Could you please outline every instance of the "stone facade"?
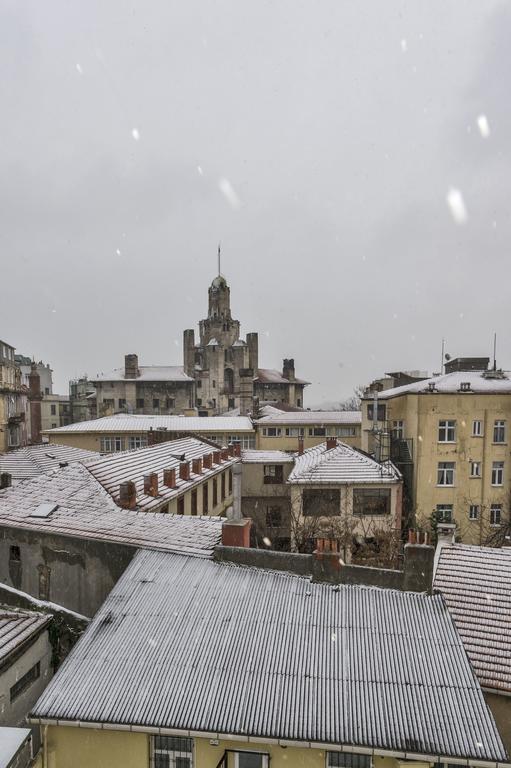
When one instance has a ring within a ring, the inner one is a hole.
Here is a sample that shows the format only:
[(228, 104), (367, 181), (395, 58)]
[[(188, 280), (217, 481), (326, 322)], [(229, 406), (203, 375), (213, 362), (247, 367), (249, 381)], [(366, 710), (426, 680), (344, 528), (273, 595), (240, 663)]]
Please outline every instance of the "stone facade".
[(21, 371), (15, 361), (14, 347), (0, 341), (0, 452), (25, 446), (27, 442), (27, 389), (22, 383)]

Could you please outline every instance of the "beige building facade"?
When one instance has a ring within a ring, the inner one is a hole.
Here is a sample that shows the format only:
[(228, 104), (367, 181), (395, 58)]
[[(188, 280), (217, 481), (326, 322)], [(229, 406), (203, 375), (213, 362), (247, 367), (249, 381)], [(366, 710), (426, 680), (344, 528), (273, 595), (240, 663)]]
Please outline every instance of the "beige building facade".
[(28, 389), (22, 383), (21, 371), (15, 360), (15, 348), (4, 342), (0, 341), (0, 452), (4, 452), (21, 447), (27, 444)]
[(469, 544), (496, 544), (503, 529), (509, 524), (511, 460), (509, 437), (511, 414), (511, 381), (506, 373), (489, 371), (457, 371), (414, 384), (379, 392), (377, 403), (377, 418), (373, 420), (374, 402), (372, 395), (363, 401), (362, 448), (367, 451), (390, 455), (402, 470), (406, 479), (410, 519), (420, 525), (429, 522), (456, 522), (458, 539)]
[(297, 411), (283, 412), (273, 408), (273, 411), (255, 421), (256, 435), (256, 446), (260, 450), (298, 451), (301, 447), (306, 449), (322, 443), (329, 437), (336, 438), (350, 446), (357, 448), (361, 447), (361, 411)]

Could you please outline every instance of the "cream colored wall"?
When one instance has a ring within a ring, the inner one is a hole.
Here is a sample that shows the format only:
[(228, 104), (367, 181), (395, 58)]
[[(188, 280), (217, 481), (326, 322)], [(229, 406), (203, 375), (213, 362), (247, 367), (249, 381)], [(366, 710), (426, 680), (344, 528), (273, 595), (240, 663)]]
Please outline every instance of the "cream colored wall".
[[(129, 442), (129, 437), (139, 437), (143, 435), (147, 436), (148, 433), (139, 431), (118, 433), (97, 433), (72, 431), (74, 432), (61, 432), (53, 434), (48, 433), (49, 442), (55, 444), (68, 445), (94, 451), (101, 452), (101, 437), (121, 437), (124, 441), (125, 450), (128, 450)], [(231, 436), (241, 440), (241, 438), (248, 433), (234, 431), (228, 434), (223, 432), (214, 433), (210, 430), (204, 433), (197, 431), (197, 437), (203, 436), (211, 439), (219, 444), (225, 447), (227, 446), (227, 437)], [(172, 432), (168, 434), (171, 439), (177, 439), (172, 436)], [(192, 434), (187, 429), (187, 434)], [(214, 451), (213, 446), (210, 451)]]
[(292, 462), (287, 462), (281, 463), (268, 460), (267, 465), (278, 465), (283, 467), (283, 483), (264, 484), (264, 463), (249, 463), (242, 462), (242, 496), (266, 496), (270, 498), (276, 496), (288, 496), (290, 486), (286, 485), (287, 479), (294, 465)]
[[(48, 749), (48, 764), (46, 768), (84, 768), (150, 768), (150, 735), (125, 731), (117, 731), (77, 728), (66, 726), (49, 726), (47, 731)], [(251, 742), (222, 740), (216, 745), (204, 738), (196, 738), (194, 742), (194, 768), (213, 768), (217, 765), (227, 749), (237, 751), (259, 751), (270, 755), (272, 768), (326, 768), (326, 754), (323, 749), (288, 747)], [(405, 762), (389, 757), (373, 757), (374, 768), (402, 768)], [(428, 763), (406, 761), (406, 765), (413, 765), (413, 768), (430, 768)], [(230, 755), (228, 768), (234, 768), (234, 756)]]
[[(463, 542), (471, 544), (483, 543), (488, 535), (495, 529), (490, 527), (489, 520), (491, 503), (502, 504), (502, 520), (509, 519), (509, 493), (511, 474), (510, 432), (511, 426), (511, 395), (495, 394), (456, 393), (448, 394), (430, 393), (405, 395), (387, 400), (387, 420), (390, 427), (393, 420), (404, 420), (405, 438), (413, 438), (414, 482), (413, 495), (416, 514), (418, 521), (429, 519), (437, 504), (453, 504), (454, 518), (458, 524), (458, 534)], [(444, 461), (456, 462), (455, 487), (438, 487), (437, 482), (438, 463)], [(440, 420), (456, 420), (456, 443), (438, 443), (438, 424)], [(504, 461), (504, 484), (500, 487), (492, 487), (491, 482), (492, 465), (494, 461)], [(506, 444), (493, 444), (493, 422), (499, 419), (506, 421)], [(470, 521), (468, 516), (469, 504), (480, 504), (482, 511), (479, 521)], [(482, 461), (481, 478), (470, 478), (470, 461)], [(472, 437), (472, 422), (478, 419), (483, 421), (483, 437)], [(364, 445), (370, 447), (370, 424), (365, 416), (363, 424)], [(364, 417), (367, 410), (363, 407)]]
[(511, 755), (511, 696), (501, 695), (490, 693), (485, 693), (484, 697), (493, 715), (500, 734), (509, 755)]
[[(217, 480), (218, 501), (217, 505), (213, 507), (213, 476), (194, 487), (197, 491), (197, 516), (203, 515), (202, 507), (203, 503), (203, 485), (208, 484), (208, 502), (209, 510), (207, 514), (210, 516), (224, 516), (226, 511), (233, 503), (233, 495), (229, 491), (229, 468), (226, 468), (223, 473), (219, 473), (214, 476)], [(184, 515), (191, 515), (191, 511), (192, 489), (184, 493)], [(169, 504), (169, 514), (177, 514), (178, 506), (178, 499), (174, 497)], [(225, 474), (225, 485), (226, 497), (223, 501), (221, 498), (221, 475)]]
[[(271, 425), (266, 425), (260, 425), (256, 427), (256, 448), (262, 450), (280, 450), (290, 452), (294, 452), (298, 451), (299, 443), (299, 437), (294, 437), (286, 436), (285, 432), (286, 428), (296, 428), (302, 425), (275, 425), (275, 427), (281, 429), (281, 436), (272, 437), (263, 435), (263, 428), (267, 428)], [(324, 443), (328, 436), (335, 436), (335, 428), (331, 428), (327, 427), (327, 436), (316, 436), (309, 435), (309, 425), (304, 427), (304, 433), (303, 440), (305, 449)], [(352, 447), (360, 448), (362, 443), (361, 432), (361, 427), (358, 423), (355, 427), (355, 436), (337, 436), (338, 440)], [(322, 426), (318, 424), (315, 426)]]

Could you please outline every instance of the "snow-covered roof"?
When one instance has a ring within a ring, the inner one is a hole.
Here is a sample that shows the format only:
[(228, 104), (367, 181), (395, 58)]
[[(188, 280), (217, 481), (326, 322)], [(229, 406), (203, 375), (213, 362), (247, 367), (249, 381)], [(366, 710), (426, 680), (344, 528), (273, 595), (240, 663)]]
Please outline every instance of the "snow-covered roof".
[(320, 426), (325, 425), (361, 424), (361, 411), (306, 411), (288, 412), (277, 411), (258, 419), (256, 424), (287, 425), (305, 425), (312, 424)]
[(357, 450), (343, 443), (338, 442), (336, 447), (328, 449), (326, 442), (308, 449), (303, 454), (295, 456), (295, 465), (288, 479), (288, 483), (305, 484), (372, 484), (393, 483), (401, 481), (401, 475), (391, 462), (380, 464), (373, 459)]
[(25, 645), (30, 638), (38, 635), (51, 621), (51, 615), (23, 610), (16, 610), (10, 607), (0, 606), (0, 664), (2, 664), (9, 655), (16, 652), (21, 646)]
[(289, 463), (294, 463), (293, 455), (280, 450), (258, 450), (246, 449), (241, 452), (242, 463), (259, 463), (266, 464)]
[[(458, 371), (451, 373), (445, 374), (378, 392), (378, 400), (390, 398), (409, 393), (432, 394), (430, 387), (434, 386), (433, 394), (440, 393), (450, 393), (463, 392), (464, 396), (473, 393), (511, 393), (511, 372), (503, 372), (501, 376), (492, 376), (490, 371), (486, 374), (481, 371)], [(468, 392), (461, 389), (461, 384), (471, 384)], [(374, 397), (370, 394), (365, 399), (370, 400)]]
[(89, 458), (98, 457), (96, 452), (70, 446), (46, 443), (39, 445), (28, 446), (5, 454), (0, 454), (0, 472), (8, 472), (12, 477), (13, 483), (35, 476), (41, 473), (57, 469), (64, 463), (71, 463), (75, 461), (82, 461)]
[(90, 380), (94, 383), (98, 382), (121, 381), (156, 381), (160, 382), (171, 381), (193, 382), (192, 378), (186, 374), (182, 366), (139, 366), (139, 375), (135, 378), (125, 377), (125, 368), (118, 368), (109, 373), (103, 374), (103, 372)]
[(22, 749), (25, 747), (31, 735), (31, 730), (28, 728), (0, 726), (0, 768), (14, 768), (18, 763)]
[(216, 338), (212, 338), (208, 343), (207, 346), (219, 346), (219, 343)]
[(240, 339), (239, 339), (235, 341), (232, 346), (235, 347), (245, 347), (247, 343)]
[[(316, 583), (296, 575), (145, 550), (137, 554), (30, 713), (31, 721), (68, 723), (79, 727), (102, 723), (114, 727), (135, 727), (140, 731), (162, 728), (178, 735), (220, 739), (222, 733), (244, 741), (255, 738), (255, 750), (268, 739), (282, 744), (340, 748), (385, 754), (396, 758), (448, 763), (452, 757), (487, 768), (507, 759), (502, 741), (461, 642), (441, 596), (359, 586)], [(303, 761), (320, 764), (320, 755)]]
[(164, 429), (170, 432), (195, 432), (199, 434), (208, 434), (218, 432), (254, 432), (251, 420), (247, 417), (235, 416), (224, 417), (220, 416), (205, 417), (185, 416), (121, 414), (75, 423), (45, 431), (49, 435), (64, 433), (108, 433), (112, 434), (129, 433), (144, 433), (154, 430)]
[[(55, 473), (43, 474), (0, 492), (0, 526), (86, 539), (108, 541), (139, 548), (147, 548), (179, 552), (210, 558), (214, 547), (221, 539), (221, 518), (180, 515), (158, 514), (121, 509), (101, 484), (81, 463), (75, 463)], [(46, 517), (32, 517), (34, 510), (42, 503), (49, 503), (57, 507)]]
[(511, 548), (500, 549), (456, 544), (442, 547), (435, 576), (434, 588), (442, 592), (476, 674), (482, 687), (506, 694), (511, 694)]
[(259, 368), (257, 371), (257, 375), (254, 380), (256, 383), (279, 384), (285, 384), (289, 385), (290, 383), (308, 385), (310, 382), (296, 378), (291, 381), (283, 376), (281, 372), (275, 369), (265, 369)]

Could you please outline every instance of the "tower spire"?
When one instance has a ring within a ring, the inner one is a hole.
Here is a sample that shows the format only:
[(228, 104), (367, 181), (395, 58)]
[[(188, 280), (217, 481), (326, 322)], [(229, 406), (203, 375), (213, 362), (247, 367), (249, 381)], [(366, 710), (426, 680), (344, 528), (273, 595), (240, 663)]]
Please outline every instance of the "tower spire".
[(221, 242), (219, 242), (218, 247), (218, 275), (221, 275)]

